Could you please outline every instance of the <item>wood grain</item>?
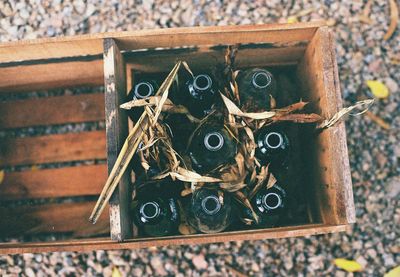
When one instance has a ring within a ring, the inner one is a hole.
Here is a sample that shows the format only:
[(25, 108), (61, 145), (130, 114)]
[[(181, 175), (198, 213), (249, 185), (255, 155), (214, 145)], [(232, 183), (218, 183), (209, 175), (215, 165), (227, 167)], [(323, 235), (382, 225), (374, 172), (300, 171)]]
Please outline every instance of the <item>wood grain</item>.
[(97, 60), (91, 61), (73, 61), (58, 63), (49, 63), (28, 65), (24, 65), (4, 67), (0, 67), (0, 92), (28, 91), (45, 90), (56, 88), (62, 88), (80, 86), (98, 86), (103, 85), (103, 64), (101, 59)]
[(300, 40), (310, 40), (317, 28), (326, 24), (323, 22), (309, 22), (307, 23), (283, 24), (267, 24), (236, 26), (216, 26), (160, 29), (152, 30), (139, 30), (124, 32), (105, 33), (67, 37), (49, 38), (1, 43), (0, 46), (0, 63), (31, 60), (40, 60), (54, 58), (94, 55), (103, 54), (103, 38), (113, 38), (117, 39), (121, 50), (127, 50), (154, 47), (171, 47), (181, 45), (240, 43), (260, 41), (281, 42)]
[[(120, 151), (128, 134), (128, 116), (125, 110), (118, 108), (126, 100), (126, 68), (124, 59), (116, 43), (113, 39), (104, 39), (104, 45), (105, 101), (106, 131), (107, 137), (107, 155), (108, 173), (110, 173), (116, 161)], [(131, 187), (129, 179), (129, 174), (127, 171), (122, 177), (109, 202), (110, 208), (110, 217), (111, 239), (121, 241), (132, 237), (132, 221), (129, 214), (129, 210), (131, 199)]]
[(10, 208), (0, 207), (0, 237), (17, 236), (45, 233), (71, 233), (76, 237), (83, 237), (109, 233), (109, 219), (107, 215), (103, 215), (99, 220), (98, 224), (94, 225), (87, 220), (90, 214), (91, 209), (94, 205), (94, 202), (90, 201), (89, 202), (73, 203), (49, 204), (33, 206), (25, 206)]
[(0, 102), (0, 129), (4, 129), (25, 127), (43, 125), (48, 125), (85, 122), (96, 121), (100, 121), (104, 120), (104, 94), (99, 93), (93, 94), (69, 95), (34, 99), (20, 100), (4, 102)]
[(98, 195), (107, 178), (107, 169), (105, 164), (99, 165), (91, 165), (38, 170), (33, 171), (29, 170), (20, 172), (15, 172), (5, 173), (3, 181), (0, 186), (0, 201), (7, 201), (20, 199), (51, 198), (90, 195)]
[[(328, 129), (317, 135), (311, 132), (306, 139), (308, 146), (310, 175), (313, 180), (312, 193), (315, 201), (313, 210), (317, 212), (316, 216), (325, 223), (332, 224), (343, 224), (354, 223), (355, 219), (355, 212), (352, 189), (344, 123), (342, 122)], [(333, 41), (331, 32), (326, 28), (320, 28), (316, 33), (309, 45), (303, 58), (298, 67), (297, 73), (301, 84), (304, 100), (314, 103), (317, 112), (327, 119), (333, 116), (342, 106), (339, 81)]]
[(0, 254), (10, 254), (29, 253), (44, 252), (69, 251), (86, 252), (96, 250), (107, 250), (132, 249), (154, 247), (158, 247), (170, 245), (183, 245), (188, 244), (192, 245), (210, 243), (216, 243), (233, 241), (271, 239), (306, 236), (338, 232), (342, 232), (346, 230), (346, 225), (331, 226), (320, 224), (309, 224), (311, 225), (296, 226), (277, 228), (254, 230), (250, 231), (224, 232), (216, 234), (202, 234), (183, 236), (168, 237), (152, 238), (132, 239), (122, 243), (115, 242), (109, 239), (86, 239), (66, 241), (33, 243), (6, 243), (0, 244)]
[(85, 160), (102, 159), (106, 159), (106, 143), (104, 131), (92, 131), (90, 132), (72, 133), (33, 137), (11, 138), (3, 138), (0, 142), (0, 166), (21, 165), (31, 165), (47, 163)]

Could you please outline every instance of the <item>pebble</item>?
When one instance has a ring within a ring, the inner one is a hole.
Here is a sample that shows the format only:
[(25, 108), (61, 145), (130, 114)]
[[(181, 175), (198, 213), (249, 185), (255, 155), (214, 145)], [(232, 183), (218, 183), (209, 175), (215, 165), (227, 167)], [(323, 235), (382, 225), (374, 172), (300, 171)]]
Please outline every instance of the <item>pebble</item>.
[(208, 264), (203, 255), (197, 255), (193, 257), (192, 262), (196, 269), (199, 270), (203, 270), (207, 268)]
[(159, 275), (163, 276), (167, 275), (167, 273), (165, 269), (164, 270), (163, 262), (159, 256), (156, 256), (151, 258), (150, 263), (152, 267), (158, 276)]

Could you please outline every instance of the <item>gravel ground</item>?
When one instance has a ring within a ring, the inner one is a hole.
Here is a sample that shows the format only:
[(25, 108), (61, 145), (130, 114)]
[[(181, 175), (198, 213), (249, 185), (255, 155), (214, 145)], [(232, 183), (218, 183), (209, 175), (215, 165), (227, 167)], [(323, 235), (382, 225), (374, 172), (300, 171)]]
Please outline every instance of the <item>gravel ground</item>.
[(391, 125), (391, 130), (384, 130), (367, 116), (351, 117), (347, 120), (348, 141), (356, 207), (357, 221), (346, 233), (299, 238), (206, 245), (156, 248), (130, 251), (99, 251), (85, 254), (64, 252), (47, 254), (4, 256), (0, 257), (0, 274), (24, 274), (28, 276), (65, 275), (101, 275), (110, 276), (114, 265), (125, 275), (139, 276), (156, 275), (200, 276), (250, 275), (290, 275), (346, 276), (347, 273), (333, 266), (333, 258), (346, 258), (355, 260), (365, 267), (363, 272), (354, 275), (367, 276), (380, 276), (400, 263), (400, 176), (400, 131), (400, 101), (399, 84), (400, 76), (399, 63), (392, 60), (400, 60), (400, 28), (389, 41), (382, 40), (390, 21), (388, 1), (376, 1), (372, 4), (369, 23), (362, 22), (359, 17), (365, 6), (364, 1), (305, 1), (301, 4), (294, 1), (215, 1), (152, 1), (115, 0), (109, 1), (87, 0), (65, 1), (61, 0), (47, 1), (32, 0), (28, 1), (0, 0), (0, 41), (87, 33), (184, 26), (241, 24), (278, 22), (286, 22), (290, 16), (297, 16), (299, 22), (325, 18), (336, 32), (337, 50), (342, 90), (347, 105), (353, 104), (360, 95), (370, 96), (364, 81), (376, 79), (383, 82), (389, 87), (390, 97), (380, 100), (371, 108), (371, 112), (379, 116)]

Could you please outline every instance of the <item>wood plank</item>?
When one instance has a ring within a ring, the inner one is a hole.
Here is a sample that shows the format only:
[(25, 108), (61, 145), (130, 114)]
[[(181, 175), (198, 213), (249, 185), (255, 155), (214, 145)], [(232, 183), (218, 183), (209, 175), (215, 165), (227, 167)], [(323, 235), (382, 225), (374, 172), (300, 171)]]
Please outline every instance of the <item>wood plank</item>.
[(226, 232), (215, 234), (202, 234), (183, 236), (176, 236), (156, 238), (150, 238), (134, 239), (128, 240), (122, 243), (115, 242), (109, 239), (86, 239), (66, 241), (34, 243), (6, 243), (0, 244), (0, 254), (9, 254), (32, 253), (44, 252), (69, 251), (86, 252), (96, 250), (109, 250), (132, 249), (167, 246), (174, 245), (216, 243), (233, 241), (274, 239), (292, 237), (298, 237), (346, 231), (347, 225), (340, 225), (334, 226), (318, 224), (310, 224), (310, 225), (286, 227), (235, 232)]
[[(104, 39), (104, 61), (105, 95), (105, 108), (106, 124), (107, 146), (107, 155), (108, 173), (110, 173), (116, 161), (120, 151), (128, 134), (128, 116), (125, 110), (118, 108), (126, 99), (126, 68), (124, 59), (117, 45), (113, 39)], [(118, 185), (109, 201), (110, 207), (110, 217), (111, 239), (121, 241), (132, 237), (132, 221), (129, 213), (129, 209), (131, 201), (131, 185), (129, 179), (129, 174), (127, 171), (122, 177)]]
[[(355, 212), (350, 171), (346, 141), (346, 135), (343, 122), (328, 129), (317, 135), (313, 133), (308, 136), (306, 140), (310, 146), (309, 159), (311, 174), (314, 184), (314, 194), (316, 201), (314, 209), (318, 211), (318, 214), (324, 223), (333, 224), (343, 224), (354, 223), (355, 219)], [(333, 40), (331, 32), (326, 28), (320, 28), (308, 47), (304, 56), (298, 67), (297, 72), (302, 89), (304, 100), (314, 103), (317, 112), (326, 118), (330, 118), (342, 107), (342, 103)]]
[(91, 94), (70, 95), (13, 101), (4, 102), (0, 102), (0, 129), (17, 128), (42, 125), (47, 125), (96, 121), (104, 120), (104, 94), (100, 93)]
[[(218, 51), (210, 49), (197, 49), (199, 50), (176, 54), (172, 51), (170, 52), (146, 54), (145, 52), (135, 55), (131, 55), (125, 60), (133, 70), (149, 73), (164, 72), (175, 65), (177, 57), (188, 62), (192, 70), (203, 70), (224, 62), (225, 48)], [(279, 64), (279, 65), (288, 64), (296, 64), (304, 54), (306, 47), (304, 46), (293, 46), (295, 47), (275, 48), (243, 49), (239, 50), (236, 59), (236, 65), (238, 68), (264, 66)], [(159, 61), (156, 63), (152, 62), (155, 60)]]
[(102, 159), (106, 159), (106, 143), (104, 131), (93, 131), (89, 132), (72, 133), (33, 137), (11, 138), (5, 138), (0, 141), (0, 166), (26, 165), (46, 163), (85, 160)]
[(0, 67), (0, 92), (25, 91), (45, 90), (55, 88), (59, 88), (79, 86), (98, 86), (103, 85), (103, 64), (101, 59), (97, 60), (89, 61), (74, 61), (58, 63), (44, 63), (29, 65), (24, 65), (4, 67)]
[(5, 173), (4, 179), (0, 187), (0, 201), (7, 201), (20, 199), (51, 198), (90, 195), (98, 195), (107, 178), (107, 169), (104, 163), (99, 165), (93, 165), (68, 167), (30, 171), (14, 172)]
[(109, 233), (109, 220), (107, 215), (103, 215), (95, 226), (88, 221), (91, 210), (95, 204), (92, 200), (88, 202), (74, 203), (49, 204), (33, 206), (25, 206), (10, 208), (0, 207), (0, 237), (5, 238), (5, 237), (26, 235), (44, 233), (73, 233), (75, 237), (83, 237)]
[[(205, 43), (208, 44), (213, 43), (220, 44), (225, 42), (242, 43), (253, 39), (279, 42), (308, 39), (311, 39), (312, 35), (316, 28), (326, 24), (323, 22), (309, 22), (307, 23), (283, 24), (267, 24), (236, 26), (218, 26), (175, 28), (150, 30), (140, 30), (124, 32), (104, 33), (68, 37), (46, 38), (31, 40), (8, 42), (0, 44), (0, 63), (5, 63), (19, 61), (34, 60), (102, 54), (103, 50), (103, 38), (114, 38), (121, 42), (121, 50), (126, 50), (153, 47), (168, 47), (187, 44), (192, 45)], [(267, 36), (259, 35), (266, 31), (272, 32)]]

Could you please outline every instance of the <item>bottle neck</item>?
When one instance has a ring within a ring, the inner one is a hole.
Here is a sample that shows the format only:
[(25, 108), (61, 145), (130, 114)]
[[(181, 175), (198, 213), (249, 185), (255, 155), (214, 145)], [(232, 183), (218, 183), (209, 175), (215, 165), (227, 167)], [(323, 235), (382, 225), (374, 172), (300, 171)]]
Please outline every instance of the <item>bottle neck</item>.
[(272, 210), (276, 209), (280, 207), (282, 203), (282, 199), (280, 195), (274, 192), (270, 192), (266, 194), (265, 194), (262, 199), (262, 204), (264, 208), (268, 210)]
[(251, 81), (254, 88), (259, 89), (265, 89), (272, 84), (272, 75), (267, 71), (258, 71), (253, 74), (252, 79)]
[(193, 80), (193, 82), (191, 86), (190, 92), (193, 97), (197, 99), (204, 100), (212, 96), (213, 92), (212, 90), (213, 82), (210, 76), (206, 74), (200, 74), (196, 76), (195, 76)]
[(142, 204), (140, 208), (140, 215), (142, 219), (143, 222), (149, 222), (157, 220), (157, 219), (159, 216), (161, 211), (160, 207), (158, 203), (154, 201), (150, 201)]
[(283, 147), (284, 143), (284, 139), (282, 134), (278, 132), (268, 132), (270, 133), (266, 133), (263, 140), (263, 143), (267, 148), (272, 149), (278, 149)]
[(209, 132), (211, 133), (207, 133), (204, 138), (204, 145), (207, 150), (214, 152), (220, 150), (223, 146), (225, 142), (224, 139), (223, 135), (219, 132)]
[(149, 97), (154, 94), (154, 88), (152, 84), (148, 82), (140, 82), (135, 86), (134, 93), (136, 99), (145, 99)]
[(202, 200), (201, 205), (204, 212), (208, 215), (215, 215), (220, 210), (222, 205), (221, 205), (220, 201), (217, 196), (213, 195), (209, 195)]

